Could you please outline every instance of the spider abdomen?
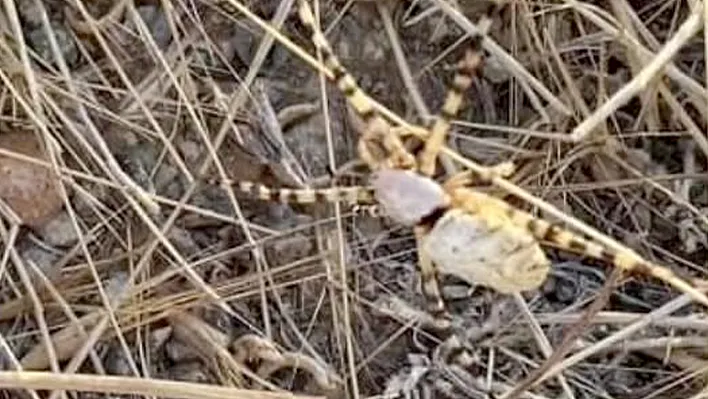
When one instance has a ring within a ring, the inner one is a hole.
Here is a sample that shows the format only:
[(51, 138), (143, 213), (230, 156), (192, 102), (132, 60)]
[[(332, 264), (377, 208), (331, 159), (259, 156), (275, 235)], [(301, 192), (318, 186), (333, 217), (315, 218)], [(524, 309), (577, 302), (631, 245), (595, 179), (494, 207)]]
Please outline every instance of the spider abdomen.
[(490, 225), (483, 215), (473, 214), (458, 209), (454, 209), (447, 212), (433, 227), (423, 241), (422, 249), (437, 266), (440, 273), (454, 275), (472, 284), (478, 284), (490, 287), (502, 293), (514, 293), (538, 288), (545, 280), (550, 268), (550, 263), (538, 242), (528, 231), (508, 222), (497, 226)]

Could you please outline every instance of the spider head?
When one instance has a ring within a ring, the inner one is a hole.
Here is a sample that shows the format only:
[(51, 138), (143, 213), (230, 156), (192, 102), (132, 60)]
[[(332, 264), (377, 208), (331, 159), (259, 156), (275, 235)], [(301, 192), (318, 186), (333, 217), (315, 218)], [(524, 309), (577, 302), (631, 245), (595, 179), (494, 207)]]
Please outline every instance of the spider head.
[(373, 174), (372, 183), (377, 201), (383, 207), (385, 214), (398, 223), (409, 226), (417, 224), (427, 216), (449, 206), (449, 198), (441, 186), (433, 180), (409, 170), (381, 169)]

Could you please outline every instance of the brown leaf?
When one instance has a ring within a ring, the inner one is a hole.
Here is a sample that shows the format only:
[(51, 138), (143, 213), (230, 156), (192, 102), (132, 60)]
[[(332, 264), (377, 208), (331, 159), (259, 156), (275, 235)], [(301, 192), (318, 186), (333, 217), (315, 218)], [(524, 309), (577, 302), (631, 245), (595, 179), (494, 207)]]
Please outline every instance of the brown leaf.
[[(0, 196), (20, 218), (24, 224), (34, 227), (38, 227), (50, 220), (63, 207), (63, 201), (56, 186), (56, 181), (50, 169), (0, 154)], [(0, 134), (0, 148), (12, 152), (39, 159), (45, 159), (41, 148), (34, 135), (30, 133), (13, 132), (13, 133)]]

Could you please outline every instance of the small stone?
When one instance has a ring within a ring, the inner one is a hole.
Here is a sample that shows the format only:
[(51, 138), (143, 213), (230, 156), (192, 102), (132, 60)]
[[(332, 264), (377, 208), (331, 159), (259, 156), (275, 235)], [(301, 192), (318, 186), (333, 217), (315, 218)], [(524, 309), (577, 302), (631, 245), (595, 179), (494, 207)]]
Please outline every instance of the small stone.
[(46, 242), (53, 246), (62, 247), (70, 246), (78, 240), (78, 236), (68, 213), (62, 212), (42, 227), (39, 233)]
[[(49, 168), (41, 166), (12, 157), (0, 155), (0, 196), (18, 216), (24, 224), (34, 227), (40, 226), (52, 219), (64, 205), (56, 184), (56, 178)], [(36, 159), (44, 160), (44, 154), (34, 135), (30, 133), (12, 132), (14, 133), (0, 134), (0, 149), (12, 152)]]

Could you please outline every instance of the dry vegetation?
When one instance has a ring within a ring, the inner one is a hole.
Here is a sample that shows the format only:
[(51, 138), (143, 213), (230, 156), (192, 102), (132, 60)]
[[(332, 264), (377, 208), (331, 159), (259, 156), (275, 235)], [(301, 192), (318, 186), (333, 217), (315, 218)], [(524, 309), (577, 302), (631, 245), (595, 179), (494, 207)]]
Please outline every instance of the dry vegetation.
[[(99, 392), (191, 398), (281, 398), (294, 396), (480, 398), (493, 391), (497, 397), (570, 398), (706, 398), (708, 355), (706, 310), (666, 285), (642, 276), (621, 276), (617, 285), (609, 279), (611, 267), (550, 247), (555, 269), (543, 289), (512, 298), (446, 278), (444, 290), (458, 329), (477, 358), (474, 367), (466, 370), (440, 361), (440, 337), (427, 329), (417, 284), (415, 245), (410, 230), (333, 205), (294, 206), (254, 201), (217, 184), (228, 179), (245, 179), (287, 187), (348, 185), (365, 181), (366, 171), (354, 164), (357, 129), (341, 94), (330, 84), (296, 15), (296, 1), (200, 1), (106, 1), (4, 0), (0, 12), (0, 371), (0, 397), (93, 397)], [(698, 1), (535, 1), (517, 0), (496, 18), (486, 44), (486, 70), (470, 92), (449, 146), (466, 158), (486, 165), (512, 159), (519, 170), (508, 182), (485, 188), (547, 218), (565, 221), (612, 246), (608, 236), (692, 281), (704, 278), (707, 252), (706, 123), (708, 116), (702, 3)], [(324, 0), (319, 2), (322, 24), (336, 51), (372, 98), (411, 123), (425, 124), (441, 105), (464, 31), (472, 29), (484, 2), (460, 0), (457, 10), (443, 1), (364, 1)], [(261, 21), (267, 21), (285, 36), (265, 31)], [(512, 392), (530, 375), (534, 386)], [(564, 352), (545, 362), (560, 347)]]

